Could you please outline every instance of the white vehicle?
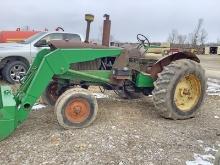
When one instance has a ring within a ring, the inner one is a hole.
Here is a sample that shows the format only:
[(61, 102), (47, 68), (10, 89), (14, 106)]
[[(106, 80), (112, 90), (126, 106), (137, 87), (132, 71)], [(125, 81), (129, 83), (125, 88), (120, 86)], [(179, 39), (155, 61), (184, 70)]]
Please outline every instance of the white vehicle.
[(57, 32), (40, 32), (21, 42), (17, 43), (0, 43), (0, 68), (3, 78), (4, 79), (8, 82), (13, 84), (14, 83), (19, 82), (19, 81), (26, 73), (30, 65), (33, 61), (36, 55), (41, 49), (45, 48), (49, 48), (47, 44), (49, 40), (69, 40), (82, 41), (81, 35), (73, 33), (61, 32), (55, 31)]

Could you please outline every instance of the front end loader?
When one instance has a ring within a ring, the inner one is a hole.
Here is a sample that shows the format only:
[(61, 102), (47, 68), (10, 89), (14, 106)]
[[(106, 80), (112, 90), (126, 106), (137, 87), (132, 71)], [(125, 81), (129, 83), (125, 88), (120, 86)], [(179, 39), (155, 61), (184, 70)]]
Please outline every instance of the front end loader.
[[(26, 76), (22, 79), (20, 87), (14, 94), (8, 86), (0, 86), (0, 140), (4, 139), (14, 132), (17, 127), (27, 119), (32, 107), (41, 95), (49, 104), (53, 106), (59, 124), (66, 129), (87, 127), (95, 120), (98, 110), (98, 105), (96, 99), (88, 89), (91, 86), (101, 86), (107, 90), (113, 90), (120, 96), (127, 99), (138, 98), (146, 95), (153, 95), (153, 100), (158, 113), (165, 118), (175, 119), (187, 119), (195, 116), (199, 111), (205, 96), (206, 86), (206, 81), (204, 69), (199, 65), (199, 60), (193, 53), (182, 52), (168, 56), (158, 60), (148, 57), (146, 51), (150, 44), (146, 37), (142, 35), (138, 35), (139, 46), (132, 48), (120, 48), (84, 43), (80, 43), (69, 41), (52, 41), (49, 43), (50, 49), (44, 49), (38, 53)], [(145, 51), (140, 51), (143, 47)]]

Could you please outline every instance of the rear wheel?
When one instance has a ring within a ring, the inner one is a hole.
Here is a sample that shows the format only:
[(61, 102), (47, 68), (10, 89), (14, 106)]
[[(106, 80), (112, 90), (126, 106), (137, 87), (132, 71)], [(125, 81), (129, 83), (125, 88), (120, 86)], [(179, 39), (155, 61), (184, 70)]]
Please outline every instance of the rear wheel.
[(55, 111), (57, 118), (58, 121), (61, 126), (67, 129), (78, 128), (82, 128), (90, 125), (95, 119), (97, 115), (98, 110), (98, 106), (96, 98), (87, 90), (80, 88), (73, 88), (75, 89), (70, 89), (63, 93), (58, 99), (55, 105)]
[(4, 67), (2, 71), (3, 78), (8, 82), (12, 84), (17, 83), (21, 82), (20, 81), (25, 75), (28, 69), (28, 65), (25, 62), (21, 61), (9, 61)]
[(154, 83), (153, 98), (155, 106), (160, 115), (166, 118), (177, 119), (185, 119), (193, 117), (198, 113), (204, 99), (205, 94), (206, 90), (206, 81), (205, 72), (203, 68), (202, 68), (200, 64), (194, 61), (186, 59), (181, 59), (183, 60), (178, 60), (173, 62), (164, 68), (162, 72), (158, 74), (158, 79)]

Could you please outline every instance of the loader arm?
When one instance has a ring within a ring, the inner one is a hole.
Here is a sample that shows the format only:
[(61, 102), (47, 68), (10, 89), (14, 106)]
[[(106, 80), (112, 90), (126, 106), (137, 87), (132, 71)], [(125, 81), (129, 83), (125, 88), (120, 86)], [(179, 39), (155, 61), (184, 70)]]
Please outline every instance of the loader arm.
[(10, 88), (2, 86), (1, 89), (1, 98), (0, 119), (0, 140), (2, 140), (11, 134), (17, 127), (20, 124), (27, 119), (29, 113), (32, 107), (45, 89), (51, 80), (54, 75), (63, 75), (67, 77), (77, 76), (83, 78), (89, 77), (92, 81), (107, 82), (109, 81), (109, 76), (112, 74), (108, 71), (100, 71), (96, 70), (92, 71), (77, 71), (69, 69), (70, 64), (82, 62), (91, 61), (99, 58), (108, 57), (118, 57), (121, 53), (121, 49), (117, 48), (107, 49), (96, 49), (86, 48), (84, 49), (62, 49), (48, 50), (46, 49), (39, 52), (27, 74), (27, 75), (22, 82), (22, 84), (19, 89), (15, 95), (12, 94)]

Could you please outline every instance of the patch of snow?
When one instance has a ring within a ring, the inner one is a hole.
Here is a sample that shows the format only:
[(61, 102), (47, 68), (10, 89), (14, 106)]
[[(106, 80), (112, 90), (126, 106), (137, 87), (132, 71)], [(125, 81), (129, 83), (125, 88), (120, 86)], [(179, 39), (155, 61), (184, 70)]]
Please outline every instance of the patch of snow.
[(93, 95), (97, 98), (109, 98), (109, 96), (105, 94), (101, 93), (93, 93)]
[(205, 152), (211, 152), (212, 151), (216, 152), (219, 151), (214, 148), (209, 147), (205, 147)]
[(125, 164), (121, 161), (121, 163), (120, 161), (118, 165), (123, 165)]
[[(194, 153), (194, 160), (190, 161), (186, 161), (186, 165), (213, 165), (213, 163), (215, 158), (214, 154), (215, 155), (218, 150), (213, 146), (213, 148), (209, 147), (206, 147), (204, 148), (205, 154), (200, 154)], [(197, 142), (204, 143), (204, 142), (200, 140), (196, 140), (199, 141)]]
[(215, 119), (219, 119), (220, 117), (218, 116), (214, 116)]
[(198, 143), (205, 143), (201, 140), (197, 140)]
[(208, 95), (216, 95), (220, 96), (220, 80), (216, 79), (209, 78), (207, 83), (208, 85), (207, 91)]
[(208, 78), (208, 82), (209, 81), (216, 83), (219, 83), (220, 81), (220, 80), (212, 78)]
[(205, 155), (199, 155), (198, 153), (198, 157), (199, 156), (204, 160), (208, 160), (213, 159), (214, 161), (215, 157), (211, 154)]
[(186, 161), (186, 165), (213, 165), (213, 162), (212, 164), (210, 159), (215, 159), (215, 157), (214, 156), (210, 154), (206, 155), (194, 154), (194, 159), (196, 160), (190, 161)]
[(42, 104), (40, 104), (36, 103), (32, 108), (32, 110), (38, 110), (46, 107), (46, 105)]
[(112, 126), (112, 129), (116, 129), (116, 126)]

